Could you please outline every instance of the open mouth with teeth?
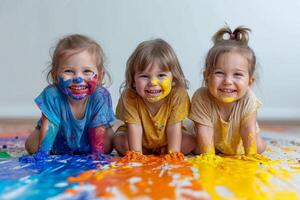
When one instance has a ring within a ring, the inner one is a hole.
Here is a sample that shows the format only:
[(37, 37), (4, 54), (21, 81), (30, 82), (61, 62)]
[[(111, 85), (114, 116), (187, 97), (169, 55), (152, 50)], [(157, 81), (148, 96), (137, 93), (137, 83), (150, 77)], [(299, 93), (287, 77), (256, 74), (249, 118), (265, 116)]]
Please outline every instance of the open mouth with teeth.
[(237, 92), (235, 91), (237, 90), (231, 89), (219, 89), (220, 92), (224, 94), (231, 95)]
[(88, 93), (89, 89), (89, 86), (87, 85), (72, 85), (68, 87), (68, 88), (72, 94), (77, 95), (84, 94)]
[(162, 90), (145, 90), (145, 92), (148, 96), (155, 97), (160, 96), (162, 92)]

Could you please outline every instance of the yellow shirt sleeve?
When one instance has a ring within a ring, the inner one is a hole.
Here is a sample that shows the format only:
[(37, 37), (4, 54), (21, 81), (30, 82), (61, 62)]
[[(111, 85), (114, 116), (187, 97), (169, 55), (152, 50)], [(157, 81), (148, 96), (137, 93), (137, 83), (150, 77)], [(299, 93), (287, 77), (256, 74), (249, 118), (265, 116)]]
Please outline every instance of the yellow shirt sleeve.
[(135, 92), (130, 89), (127, 89), (122, 92), (122, 93), (116, 108), (116, 114), (117, 118), (121, 120), (126, 123), (136, 124), (140, 124), (141, 122), (136, 105), (138, 105), (137, 100), (137, 96)]
[(250, 90), (249, 90), (245, 96), (245, 97), (240, 105), (241, 107), (241, 109), (240, 109), (242, 113), (241, 116), (241, 124), (242, 124), (247, 120), (250, 115), (257, 111), (262, 104), (262, 102), (258, 100), (258, 99), (254, 93)]
[(191, 105), (191, 110), (189, 115), (188, 118), (198, 123), (206, 126), (213, 127), (212, 118), (212, 106), (211, 101), (208, 95), (208, 91), (207, 88), (203, 87), (204, 88), (199, 88), (194, 94), (192, 98)]
[(190, 108), (190, 101), (189, 96), (185, 88), (179, 87), (181, 88), (174, 88), (173, 94), (170, 99), (171, 108), (171, 112), (169, 117), (167, 125), (170, 125), (175, 124), (182, 121), (185, 117), (186, 118), (189, 112)]

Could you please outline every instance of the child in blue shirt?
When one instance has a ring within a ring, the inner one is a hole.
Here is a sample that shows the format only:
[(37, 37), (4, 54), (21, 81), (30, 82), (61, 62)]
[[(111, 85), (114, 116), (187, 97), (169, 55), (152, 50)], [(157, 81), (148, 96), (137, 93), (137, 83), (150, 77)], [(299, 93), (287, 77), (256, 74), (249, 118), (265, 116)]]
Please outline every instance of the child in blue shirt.
[(42, 113), (41, 117), (34, 132), (27, 138), (25, 145), (26, 150), (30, 153), (34, 153), (38, 151), (49, 152), (53, 154), (59, 154), (72, 153), (76, 154), (89, 153), (109, 153), (113, 150), (111, 142), (112, 132), (110, 125), (115, 119), (113, 112), (110, 93), (102, 85), (106, 71), (103, 65), (104, 59), (104, 54), (102, 49), (95, 41), (85, 36), (76, 34), (64, 37), (58, 43), (53, 53), (52, 59), (51, 68), (48, 74), (48, 79), (50, 83), (35, 100), (35, 101)]

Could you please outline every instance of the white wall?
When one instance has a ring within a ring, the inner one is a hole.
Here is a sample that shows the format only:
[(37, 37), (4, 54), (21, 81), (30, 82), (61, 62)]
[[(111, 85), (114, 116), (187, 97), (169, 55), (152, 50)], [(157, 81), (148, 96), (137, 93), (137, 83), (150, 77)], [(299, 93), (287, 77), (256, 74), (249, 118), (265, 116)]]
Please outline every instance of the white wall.
[(91, 1), (69, 0), (53, 0), (49, 1), (33, 0), (0, 0), (0, 65), (1, 69), (0, 76), (1, 93), (0, 98), (0, 117), (39, 117), (39, 111), (33, 102), (34, 97), (38, 95), (46, 85), (45, 70), (50, 60), (49, 50), (61, 36), (73, 33), (86, 34), (99, 42), (106, 52), (107, 60), (107, 66), (112, 75), (113, 83), (109, 90), (111, 91), (114, 105), (116, 105), (119, 95), (118, 88), (123, 80), (126, 60), (138, 43), (144, 40), (160, 37), (168, 41), (174, 48), (181, 62), (184, 71), (191, 84), (189, 92), (191, 95), (201, 84), (202, 79), (201, 71), (204, 61), (205, 54), (212, 44), (210, 40), (213, 33), (227, 22), (233, 28), (239, 25), (245, 25), (251, 28), (250, 45), (256, 52), (259, 62), (260, 81), (255, 89), (257, 94), (264, 104), (259, 113), (260, 119), (300, 119), (300, 90), (296, 87), (300, 85), (300, 53), (300, 1), (296, 0), (283, 1), (279, 0), (268, 1), (254, 0), (249, 1), (235, 0), (190, 0), (186, 1), (174, 0), (98, 0)]

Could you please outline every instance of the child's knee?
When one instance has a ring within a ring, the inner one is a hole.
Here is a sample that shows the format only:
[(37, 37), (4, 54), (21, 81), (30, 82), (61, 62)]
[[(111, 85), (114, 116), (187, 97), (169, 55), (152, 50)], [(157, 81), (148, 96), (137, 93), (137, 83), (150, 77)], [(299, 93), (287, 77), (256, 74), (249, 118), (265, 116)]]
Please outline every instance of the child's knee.
[(124, 151), (125, 152), (129, 149), (128, 140), (127, 134), (122, 132), (122, 133), (117, 132), (114, 136), (113, 138), (113, 142), (114, 148), (120, 153), (121, 151), (122, 155)]
[(267, 148), (267, 144), (265, 140), (264, 140), (260, 137), (259, 136), (257, 143), (257, 151), (259, 154), (263, 153), (266, 149)]
[(187, 133), (185, 130), (182, 135), (182, 141), (181, 150), (183, 154), (188, 154), (194, 150), (196, 146), (196, 140), (195, 136), (192, 136), (194, 135)]

